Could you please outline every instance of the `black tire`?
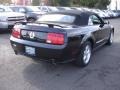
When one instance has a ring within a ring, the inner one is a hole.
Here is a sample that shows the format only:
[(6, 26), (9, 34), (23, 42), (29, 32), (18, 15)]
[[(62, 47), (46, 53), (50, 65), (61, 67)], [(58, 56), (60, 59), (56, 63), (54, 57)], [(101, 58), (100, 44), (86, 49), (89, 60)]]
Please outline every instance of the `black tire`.
[[(92, 46), (90, 42), (88, 41), (86, 42), (81, 46), (79, 54), (75, 61), (75, 65), (82, 67), (84, 67), (88, 65), (90, 61), (92, 53), (92, 47), (90, 46)], [(86, 62), (84, 58), (85, 58), (85, 51), (88, 46), (89, 48), (90, 55), (87, 60)]]
[(36, 21), (35, 20), (34, 18), (28, 18), (28, 20), (27, 21), (31, 23)]
[(108, 45), (112, 45), (114, 36), (114, 34), (115, 33), (111, 32), (108, 40), (106, 44)]

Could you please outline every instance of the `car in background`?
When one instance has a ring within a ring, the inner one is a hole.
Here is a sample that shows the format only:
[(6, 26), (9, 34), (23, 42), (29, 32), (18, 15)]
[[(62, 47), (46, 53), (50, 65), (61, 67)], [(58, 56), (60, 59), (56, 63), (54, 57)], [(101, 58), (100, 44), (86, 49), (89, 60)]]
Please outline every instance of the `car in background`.
[(41, 11), (41, 10), (34, 6), (10, 6), (11, 9), (15, 12), (24, 13), (28, 22), (34, 22), (44, 14), (45, 13)]
[(55, 7), (51, 6), (36, 6), (43, 12), (47, 12), (45, 13), (50, 12), (58, 11), (59, 10)]
[(60, 11), (68, 10), (72, 10), (72, 8), (70, 7), (58, 7), (56, 8)]
[(120, 10), (113, 10), (113, 12), (118, 14), (118, 17), (120, 17)]
[(20, 22), (26, 21), (25, 15), (20, 13), (14, 12), (8, 7), (6, 6), (0, 6), (0, 31), (3, 30), (7, 30), (7, 31), (12, 29), (15, 23)]
[(46, 60), (53, 63), (58, 63), (73, 62), (77, 65), (83, 67), (87, 66), (89, 63), (91, 59), (92, 53), (92, 51), (104, 44), (106, 44), (111, 45), (113, 41), (114, 31), (114, 27), (107, 22), (106, 22), (100, 17), (96, 14), (92, 12), (85, 11), (71, 10), (65, 10), (67, 11), (52, 12), (45, 14), (34, 23), (27, 23), (23, 25), (15, 25), (14, 30), (13, 28), (12, 34), (10, 40), (12, 47), (15, 53), (15, 54), (19, 54), (27, 56), (34, 58), (37, 58), (41, 60), (46, 61)]
[(105, 13), (98, 9), (91, 9), (91, 11), (99, 15), (100, 17), (105, 18), (106, 17)]
[(109, 14), (110, 18), (114, 18), (114, 16), (113, 12), (110, 11), (112, 10), (106, 10), (106, 13)]
[(115, 18), (119, 16), (118, 13), (115, 12), (111, 10), (108, 11), (111, 12), (112, 16), (113, 14), (113, 18)]

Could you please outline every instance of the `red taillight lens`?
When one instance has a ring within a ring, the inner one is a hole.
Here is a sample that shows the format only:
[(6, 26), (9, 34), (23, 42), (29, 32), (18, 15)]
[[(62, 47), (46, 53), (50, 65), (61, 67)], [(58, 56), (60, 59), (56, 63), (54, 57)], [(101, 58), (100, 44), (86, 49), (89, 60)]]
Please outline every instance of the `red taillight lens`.
[(12, 32), (12, 36), (16, 38), (20, 38), (21, 34), (20, 36), (21, 29), (17, 28), (13, 28)]
[(46, 43), (54, 44), (55, 45), (63, 45), (64, 43), (64, 34), (53, 33), (49, 33), (48, 32), (47, 37)]

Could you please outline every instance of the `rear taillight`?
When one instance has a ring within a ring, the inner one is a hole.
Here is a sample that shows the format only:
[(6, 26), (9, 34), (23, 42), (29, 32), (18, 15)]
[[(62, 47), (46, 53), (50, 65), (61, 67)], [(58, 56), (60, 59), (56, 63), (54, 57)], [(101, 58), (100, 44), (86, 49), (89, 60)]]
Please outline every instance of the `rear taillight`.
[(21, 29), (17, 28), (13, 28), (12, 32), (12, 36), (16, 38), (20, 38), (22, 36), (20, 35)]
[(49, 33), (48, 32), (47, 37), (46, 43), (57, 45), (63, 45), (64, 43), (64, 34), (53, 33)]

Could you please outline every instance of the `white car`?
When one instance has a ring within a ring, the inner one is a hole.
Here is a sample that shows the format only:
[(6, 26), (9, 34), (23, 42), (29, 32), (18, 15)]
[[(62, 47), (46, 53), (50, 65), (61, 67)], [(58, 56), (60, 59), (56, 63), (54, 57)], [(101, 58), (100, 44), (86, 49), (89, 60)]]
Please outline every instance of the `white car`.
[(112, 13), (110, 14), (112, 14), (114, 18), (119, 16), (118, 15), (118, 14), (114, 12), (111, 10), (108, 11)]
[(57, 11), (59, 10), (55, 7), (51, 6), (36, 6), (43, 12), (52, 12)]
[(21, 13), (17, 13), (12, 11), (9, 7), (4, 6), (0, 6), (0, 30), (8, 30), (12, 28), (13, 27), (15, 23), (20, 22), (26, 21), (25, 15)]
[(91, 11), (99, 15), (100, 17), (105, 18), (106, 17), (105, 13), (98, 9), (91, 9)]

